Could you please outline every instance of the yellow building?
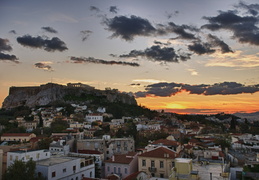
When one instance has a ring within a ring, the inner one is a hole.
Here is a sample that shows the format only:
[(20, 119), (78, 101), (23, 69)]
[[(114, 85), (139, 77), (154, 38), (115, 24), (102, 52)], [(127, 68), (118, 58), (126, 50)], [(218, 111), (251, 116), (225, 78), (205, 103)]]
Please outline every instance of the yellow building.
[(172, 168), (171, 174), (169, 178), (169, 180), (197, 180), (199, 179), (198, 175), (198, 171), (193, 171), (192, 160), (193, 159), (180, 158), (176, 158), (175, 161), (175, 166), (176, 167)]
[(33, 133), (4, 133), (1, 137), (1, 141), (15, 141), (26, 142), (30, 141), (31, 137), (32, 138), (37, 136)]
[(157, 148), (143, 153), (138, 156), (138, 165), (139, 169), (137, 170), (147, 173), (149, 177), (153, 177), (168, 178), (171, 172), (172, 167), (174, 167), (174, 159), (175, 159), (177, 155), (175, 152), (168, 148), (163, 147), (159, 147)]

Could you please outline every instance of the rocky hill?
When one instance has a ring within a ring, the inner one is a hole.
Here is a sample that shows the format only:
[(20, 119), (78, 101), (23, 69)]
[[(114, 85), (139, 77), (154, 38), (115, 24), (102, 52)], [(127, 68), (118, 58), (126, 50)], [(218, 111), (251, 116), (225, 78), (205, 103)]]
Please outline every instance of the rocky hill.
[(50, 105), (54, 103), (73, 103), (88, 104), (98, 102), (98, 104), (116, 102), (121, 102), (127, 104), (134, 105), (138, 105), (134, 97), (128, 94), (119, 92), (118, 90), (114, 89), (99, 90), (87, 85), (79, 83), (74, 83), (76, 84), (69, 83), (66, 85), (61, 85), (52, 83), (48, 83), (43, 85), (30, 87), (10, 87), (9, 94), (5, 99), (2, 105), (3, 108), (13, 108), (24, 105), (30, 107)]

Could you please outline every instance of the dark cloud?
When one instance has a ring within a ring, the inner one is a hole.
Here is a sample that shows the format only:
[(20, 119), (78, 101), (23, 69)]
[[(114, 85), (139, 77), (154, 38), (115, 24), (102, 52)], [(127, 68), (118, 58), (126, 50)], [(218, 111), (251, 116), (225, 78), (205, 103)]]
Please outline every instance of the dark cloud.
[(134, 83), (130, 84), (130, 86), (140, 86), (142, 84), (138, 83)]
[(170, 45), (172, 44), (168, 41), (169, 42), (165, 43), (158, 41), (156, 41), (155, 39), (154, 44), (167, 46)]
[(168, 33), (174, 33), (178, 35), (178, 37), (172, 39), (178, 39), (193, 40), (197, 39), (194, 34), (191, 33), (186, 31), (186, 30), (195, 31), (195, 32), (199, 30), (198, 29), (194, 27), (186, 25), (181, 25), (181, 26), (174, 24), (176, 23), (171, 22), (169, 23), (168, 24), (168, 25), (165, 30)]
[(188, 45), (188, 49), (193, 52), (199, 55), (208, 54), (214, 53), (215, 51), (215, 50), (210, 48), (212, 48), (212, 45), (208, 43), (197, 42), (193, 42), (193, 44), (192, 45)]
[(119, 9), (115, 6), (110, 6), (110, 7), (109, 11), (113, 13), (117, 14), (118, 10)]
[(46, 32), (53, 33), (58, 33), (58, 31), (51, 27), (42, 27), (41, 29), (45, 30)]
[(17, 59), (18, 61), (18, 58), (14, 55), (10, 55), (2, 52), (6, 51), (8, 52), (12, 51), (12, 47), (9, 45), (9, 41), (8, 39), (4, 39), (0, 38), (0, 60), (7, 60), (12, 61), (16, 63), (18, 63)]
[(9, 33), (13, 34), (17, 34), (15, 30), (10, 30)]
[(223, 29), (231, 31), (233, 34), (233, 38), (238, 40), (241, 43), (247, 43), (249, 44), (258, 46), (259, 44), (259, 29), (257, 26), (259, 21), (258, 17), (251, 15), (253, 16), (244, 16), (238, 15), (238, 11), (226, 11), (228, 12), (219, 11), (219, 15), (214, 17), (205, 17), (203, 18), (209, 22), (209, 24), (202, 25), (202, 28), (205, 28), (210, 30), (215, 31)]
[[(174, 48), (170, 47), (165, 47), (161, 48), (161, 47), (157, 45), (149, 48), (147, 48), (143, 51), (139, 50), (133, 50), (128, 54), (120, 55), (121, 58), (132, 57), (137, 57), (139, 56), (144, 57), (150, 60), (158, 61), (171, 62), (179, 62), (179, 60), (182, 60), (179, 55), (175, 52)], [(185, 57), (188, 59), (189, 59), (189, 57)]]
[(12, 48), (9, 44), (9, 40), (8, 39), (4, 39), (0, 38), (0, 52), (5, 51), (11, 51), (12, 49)]
[(42, 69), (48, 71), (53, 71), (52, 67), (49, 65), (45, 63), (39, 62), (40, 63), (36, 63), (33, 65), (37, 68)]
[(252, 93), (259, 92), (259, 88), (258, 84), (256, 85), (252, 85), (248, 86), (238, 83), (234, 82), (230, 82), (216, 83), (212, 85), (203, 84), (197, 85), (193, 85), (176, 83), (172, 83), (162, 82), (163, 83), (159, 83), (148, 85), (145, 89), (145, 91), (140, 91), (135, 93), (135, 96), (138, 97), (155, 96), (166, 97), (170, 96), (175, 95), (178, 93), (185, 91), (189, 92), (190, 94), (205, 95), (229, 95), (247, 93)]
[(234, 7), (238, 8), (242, 8), (248, 11), (248, 13), (252, 14), (254, 16), (258, 15), (259, 9), (259, 4), (250, 4), (250, 5), (243, 3), (245, 2), (241, 2), (236, 6)]
[(81, 63), (79, 64), (86, 63), (93, 63), (98, 64), (113, 65), (121, 65), (130, 66), (137, 67), (140, 65), (137, 63), (128, 62), (118, 61), (109, 61), (100, 59), (96, 59), (92, 57), (71, 57), (70, 60), (74, 63)]
[(94, 6), (90, 6), (90, 10), (93, 11), (100, 12), (100, 9), (98, 7)]
[(88, 38), (93, 32), (89, 30), (83, 30), (85, 31), (81, 31), (80, 33), (82, 37), (82, 41), (84, 41), (88, 39)]
[(16, 63), (18, 63), (18, 60), (17, 62), (18, 58), (14, 55), (12, 55), (1, 53), (0, 51), (0, 60), (8, 60), (12, 61)]
[(23, 35), (25, 36), (19, 37), (17, 38), (17, 42), (24, 46), (30, 47), (33, 48), (38, 48), (43, 49), (47, 51), (52, 52), (58, 50), (56, 51), (61, 51), (61, 52), (68, 49), (66, 46), (66, 44), (57, 37), (53, 37), (53, 38), (49, 40), (48, 38), (39, 36), (35, 37), (33, 37), (29, 35)]
[(125, 40), (127, 41), (131, 41), (137, 36), (149, 36), (154, 33), (155, 33), (156, 29), (153, 27), (149, 21), (140, 17), (134, 16), (133, 15), (129, 17), (123, 16), (117, 16), (113, 18), (105, 20), (105, 24), (108, 26), (108, 30), (112, 32), (113, 32), (112, 37), (120, 37)]
[(221, 48), (221, 52), (223, 53), (227, 53), (232, 52), (233, 54), (233, 52), (229, 46), (223, 41), (219, 39), (219, 38), (213, 35), (209, 34), (208, 33), (208, 37), (212, 45), (217, 46), (219, 46)]

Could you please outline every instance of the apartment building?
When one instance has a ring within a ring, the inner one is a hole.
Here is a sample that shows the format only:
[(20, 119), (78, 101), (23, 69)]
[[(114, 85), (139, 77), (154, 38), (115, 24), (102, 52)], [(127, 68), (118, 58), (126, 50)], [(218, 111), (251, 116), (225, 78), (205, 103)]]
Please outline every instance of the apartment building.
[(168, 148), (164, 147), (159, 147), (157, 148), (143, 153), (138, 156), (138, 171), (142, 171), (148, 174), (148, 176), (152, 177), (165, 178), (169, 178), (171, 169), (174, 167), (174, 159), (178, 156), (175, 152)]
[(95, 168), (93, 160), (94, 159), (90, 157), (88, 158), (72, 157), (66, 156), (63, 156), (59, 157), (52, 157), (48, 159), (38, 161), (36, 165), (36, 173), (40, 176), (46, 177), (46, 179), (51, 180), (80, 180), (84, 177), (88, 177), (91, 178), (95, 177)]
[(88, 139), (78, 140), (77, 142), (77, 146), (78, 150), (96, 150), (101, 152), (104, 153), (104, 159), (107, 160), (113, 156), (115, 154), (125, 154), (129, 152), (135, 151), (134, 139), (130, 137), (126, 138), (111, 138), (110, 136), (104, 135), (102, 139)]
[(37, 136), (33, 133), (4, 133), (1, 137), (1, 141), (15, 141), (26, 142), (30, 141), (31, 137), (32, 138)]
[(105, 161), (105, 177), (107, 177), (109, 175), (114, 174), (118, 175), (122, 179), (138, 171), (138, 160), (137, 153), (135, 152), (130, 152), (126, 154), (122, 154), (114, 155), (110, 159)]

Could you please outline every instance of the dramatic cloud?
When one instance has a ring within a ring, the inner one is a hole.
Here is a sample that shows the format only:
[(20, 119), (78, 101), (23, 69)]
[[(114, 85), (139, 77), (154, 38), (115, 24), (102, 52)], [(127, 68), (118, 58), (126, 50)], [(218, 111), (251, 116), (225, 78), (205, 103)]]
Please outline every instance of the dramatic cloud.
[(117, 14), (118, 10), (119, 9), (115, 6), (110, 6), (110, 7), (109, 11), (113, 13)]
[(235, 7), (240, 8), (242, 8), (246, 10), (251, 14), (254, 16), (258, 15), (259, 9), (259, 4), (252, 4), (248, 5), (243, 2), (241, 2)]
[(183, 55), (179, 55), (175, 52), (174, 48), (170, 47), (165, 47), (161, 48), (161, 47), (157, 45), (149, 48), (147, 48), (143, 51), (139, 50), (133, 50), (128, 54), (120, 55), (121, 58), (132, 57), (137, 57), (139, 56), (144, 57), (150, 60), (168, 62), (179, 62), (179, 60), (185, 61), (184, 60), (190, 59), (190, 55), (189, 54)]
[(181, 25), (181, 26), (174, 24), (176, 23), (171, 22), (169, 23), (168, 24), (168, 25), (165, 30), (166, 33), (174, 33), (178, 35), (178, 37), (172, 39), (181, 39), (190, 40), (194, 40), (196, 39), (195, 35), (186, 31), (186, 30), (195, 31), (195, 32), (199, 30), (194, 27), (193, 27), (186, 25)]
[(25, 46), (33, 48), (38, 48), (43, 49), (49, 52), (59, 51), (63, 52), (62, 51), (69, 49), (65, 46), (67, 45), (57, 37), (53, 37), (53, 38), (49, 40), (48, 38), (39, 36), (35, 37), (33, 37), (29, 35), (25, 35), (21, 37), (19, 37), (17, 38), (17, 42), (24, 46)]
[(162, 83), (157, 83), (149, 85), (145, 88), (145, 91), (140, 91), (135, 93), (135, 96), (138, 97), (154, 96), (167, 97), (175, 95), (184, 91), (186, 91), (190, 93), (190, 94), (205, 95), (230, 95), (234, 94), (251, 93), (259, 92), (259, 84), (247, 86), (239, 83), (234, 82), (230, 82), (216, 83), (212, 85), (201, 84), (199, 85), (192, 85), (186, 84), (161, 82)]
[(172, 44), (168, 41), (169, 42), (165, 43), (158, 41), (156, 41), (155, 39), (154, 44), (167, 46), (170, 45)]
[(46, 32), (53, 33), (57, 33), (59, 32), (54, 29), (55, 28), (49, 27), (42, 27), (41, 29), (45, 30)]
[(49, 65), (48, 64), (50, 63), (46, 62), (38, 62), (40, 63), (36, 63), (33, 65), (37, 68), (42, 69), (48, 71), (53, 71), (52, 67)]
[(210, 34), (208, 35), (209, 41), (210, 41), (212, 45), (217, 46), (219, 46), (221, 48), (221, 52), (223, 53), (227, 53), (232, 52), (233, 54), (233, 52), (229, 46), (223, 41), (221, 40), (217, 37)]
[(4, 39), (0, 38), (0, 60), (7, 60), (12, 61), (16, 63), (18, 63), (17, 59), (18, 61), (18, 59), (15, 55), (11, 55), (3, 53), (3, 51), (7, 51), (8, 52), (12, 51), (12, 47), (9, 45), (9, 41), (8, 39)]
[(208, 43), (195, 42), (191, 45), (188, 45), (188, 49), (199, 55), (206, 54), (210, 54), (215, 52), (215, 50), (210, 48), (212, 48), (212, 45)]
[(121, 65), (130, 66), (137, 67), (140, 65), (137, 63), (128, 62), (118, 61), (109, 61), (100, 59), (96, 59), (92, 57), (87, 57), (89, 58), (83, 57), (71, 57), (70, 60), (74, 63), (93, 63), (98, 64), (113, 65)]
[(100, 9), (99, 8), (94, 6), (90, 6), (90, 10), (93, 11), (100, 12)]
[(134, 16), (133, 15), (129, 17), (123, 16), (117, 16), (113, 18), (105, 20), (105, 24), (108, 26), (108, 30), (112, 32), (113, 32), (112, 37), (120, 37), (125, 40), (127, 41), (131, 41), (137, 36), (149, 36), (154, 33), (156, 29), (153, 27), (149, 21), (140, 17)]
[[(251, 16), (240, 16), (237, 11), (228, 11), (226, 12), (220, 11), (218, 16), (212, 17), (204, 17), (204, 19), (209, 21), (209, 24), (206, 24), (201, 27), (204, 28), (214, 31), (215, 31), (223, 29), (231, 31), (233, 34), (233, 38), (238, 40), (241, 43), (247, 43), (249, 44), (258, 46), (259, 44), (259, 30), (258, 25), (257, 27), (259, 21), (258, 17), (253, 15)], [(254, 10), (252, 14), (256, 14), (256, 10), (254, 7), (253, 11)]]
[(93, 32), (89, 30), (83, 30), (85, 31), (81, 31), (80, 33), (82, 37), (82, 41), (83, 41), (87, 40), (91, 33), (92, 35)]
[(13, 34), (17, 34), (15, 30), (10, 30), (9, 33)]

